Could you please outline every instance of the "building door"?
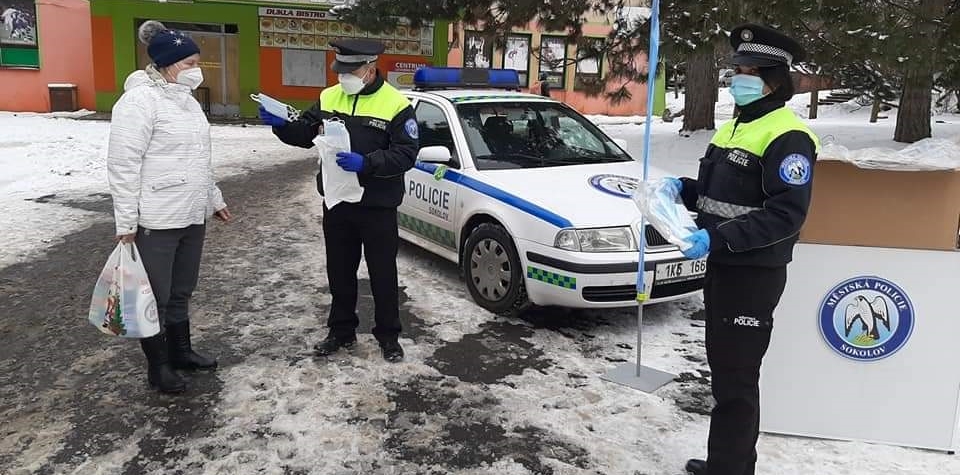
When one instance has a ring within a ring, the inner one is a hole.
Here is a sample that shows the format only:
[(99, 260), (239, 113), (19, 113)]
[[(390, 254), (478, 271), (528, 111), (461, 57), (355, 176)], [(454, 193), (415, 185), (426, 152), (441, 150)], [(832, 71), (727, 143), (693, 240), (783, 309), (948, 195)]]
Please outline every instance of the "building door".
[[(208, 115), (222, 117), (236, 117), (239, 113), (240, 95), (239, 88), (239, 39), (236, 25), (199, 24), (195, 23), (180, 23), (167, 21), (163, 24), (169, 28), (183, 31), (197, 43), (201, 56), (200, 65), (203, 71), (204, 81), (194, 94)], [(141, 69), (151, 62), (145, 45), (137, 41), (137, 65)], [(136, 22), (137, 29), (143, 20)]]

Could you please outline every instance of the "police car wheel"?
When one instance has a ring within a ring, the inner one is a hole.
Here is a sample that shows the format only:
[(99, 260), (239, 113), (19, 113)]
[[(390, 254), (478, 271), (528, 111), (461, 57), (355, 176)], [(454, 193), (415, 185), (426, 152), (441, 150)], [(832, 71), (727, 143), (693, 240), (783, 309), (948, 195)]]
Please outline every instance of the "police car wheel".
[(481, 307), (498, 314), (514, 314), (523, 310), (528, 304), (524, 281), (524, 276), (520, 268), (520, 260), (512, 239), (503, 227), (495, 224), (485, 223), (477, 227), (469, 236), (465, 245), (463, 264), (467, 285), (472, 297)]

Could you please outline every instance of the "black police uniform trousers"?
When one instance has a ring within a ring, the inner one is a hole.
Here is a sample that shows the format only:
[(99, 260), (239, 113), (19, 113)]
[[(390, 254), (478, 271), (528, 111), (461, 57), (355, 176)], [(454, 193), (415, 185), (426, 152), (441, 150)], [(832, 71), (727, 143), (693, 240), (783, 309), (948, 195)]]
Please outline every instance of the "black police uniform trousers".
[(741, 266), (712, 263), (708, 260), (703, 291), (706, 317), (706, 346), (708, 361), (712, 375), (712, 393), (716, 402), (711, 417), (708, 444), (707, 473), (711, 475), (754, 475), (757, 457), (756, 446), (759, 433), (760, 411), (759, 377), (762, 359), (769, 345), (773, 321), (773, 313), (782, 295), (786, 281), (786, 266), (770, 267)]
[(399, 238), (396, 208), (363, 206), (358, 204), (341, 202), (329, 210), (324, 204), (322, 226), (324, 231), (329, 285), (332, 296), (332, 305), (327, 323), (331, 334), (340, 339), (353, 339), (359, 323), (356, 308), (358, 296), (358, 281), (357, 274), (362, 253), (366, 260), (375, 304), (375, 326), (372, 332), (380, 343), (396, 342), (401, 331), (401, 323), (399, 317), (399, 296), (396, 258), (398, 252)]

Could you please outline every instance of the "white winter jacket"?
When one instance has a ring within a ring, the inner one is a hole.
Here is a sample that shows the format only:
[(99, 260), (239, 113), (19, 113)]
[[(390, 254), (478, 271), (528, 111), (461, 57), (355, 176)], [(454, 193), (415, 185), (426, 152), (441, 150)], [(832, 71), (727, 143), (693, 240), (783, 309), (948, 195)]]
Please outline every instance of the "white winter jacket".
[(223, 209), (226, 205), (212, 175), (210, 127), (205, 115), (187, 86), (169, 83), (152, 67), (129, 74), (124, 86), (124, 93), (113, 108), (107, 158), (108, 179), (113, 200), (117, 235), (135, 233), (138, 226), (150, 229), (175, 229), (203, 223), (216, 211)]

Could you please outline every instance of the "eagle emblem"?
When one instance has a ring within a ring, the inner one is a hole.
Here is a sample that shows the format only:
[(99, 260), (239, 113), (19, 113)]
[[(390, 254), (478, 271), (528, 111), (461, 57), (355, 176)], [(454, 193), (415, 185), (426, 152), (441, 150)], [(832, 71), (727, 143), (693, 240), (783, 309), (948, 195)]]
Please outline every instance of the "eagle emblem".
[(874, 341), (880, 340), (879, 327), (879, 323), (882, 323), (887, 330), (890, 331), (890, 325), (889, 312), (886, 301), (882, 296), (878, 296), (869, 302), (863, 295), (858, 295), (853, 303), (847, 305), (845, 313), (845, 336), (849, 337), (854, 326), (859, 320), (863, 336), (868, 337)]

